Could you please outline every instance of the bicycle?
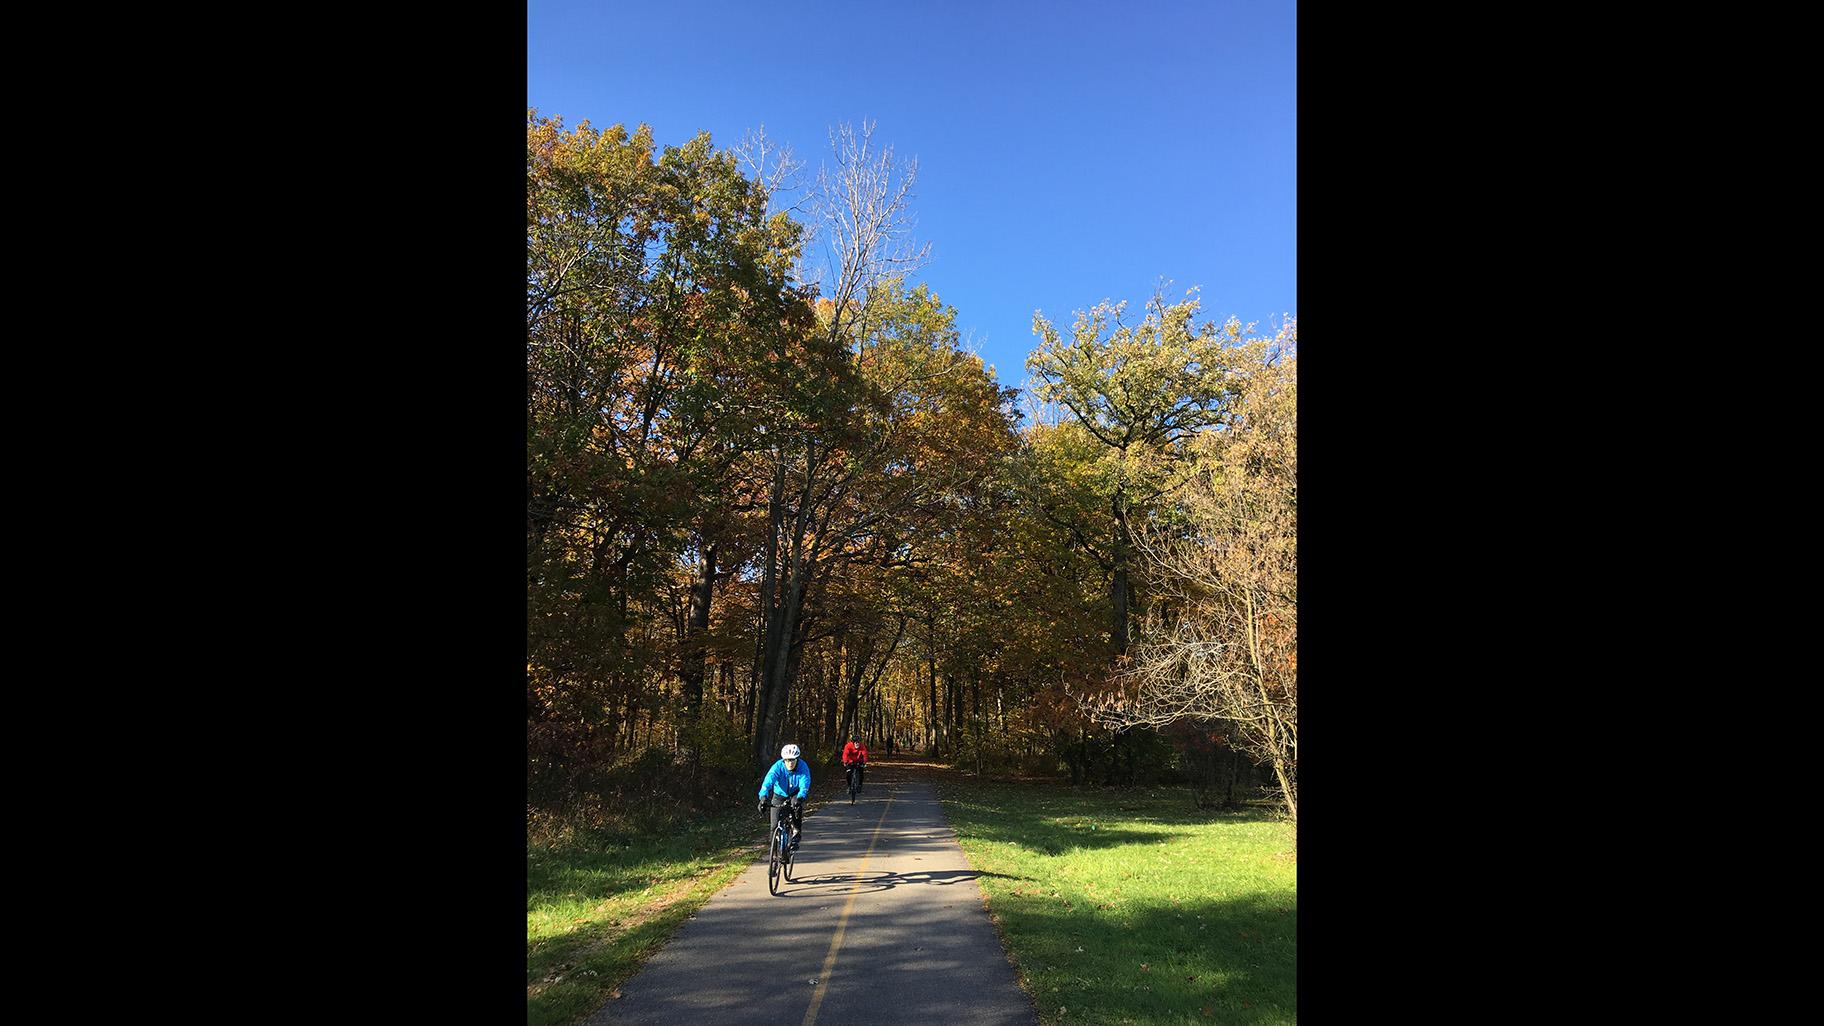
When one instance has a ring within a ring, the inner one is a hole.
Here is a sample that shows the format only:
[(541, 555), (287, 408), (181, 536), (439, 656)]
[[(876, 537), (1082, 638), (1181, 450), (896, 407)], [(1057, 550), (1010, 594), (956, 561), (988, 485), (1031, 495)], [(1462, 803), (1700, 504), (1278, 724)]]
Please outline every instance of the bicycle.
[(856, 803), (856, 797), (862, 788), (861, 779), (862, 771), (865, 767), (865, 763), (857, 763), (846, 766), (847, 784), (852, 804)]
[(779, 882), (782, 875), (786, 882), (793, 882), (792, 873), (794, 861), (794, 852), (791, 842), (792, 813), (790, 805), (780, 806), (776, 824), (773, 830), (769, 847), (769, 862), (768, 877), (769, 893), (775, 895), (779, 894)]

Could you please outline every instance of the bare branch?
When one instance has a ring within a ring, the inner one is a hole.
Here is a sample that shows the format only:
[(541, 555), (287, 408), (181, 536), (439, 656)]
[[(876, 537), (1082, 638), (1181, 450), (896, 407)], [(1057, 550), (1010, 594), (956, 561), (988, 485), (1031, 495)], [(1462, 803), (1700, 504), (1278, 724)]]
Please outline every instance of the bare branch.
[(819, 169), (815, 216), (820, 225), (826, 260), (819, 283), (831, 286), (825, 295), (836, 305), (832, 331), (840, 332), (845, 322), (859, 323), (858, 337), (865, 333), (870, 293), (886, 278), (906, 275), (924, 263), (930, 253), (929, 243), (920, 244), (912, 237), (915, 224), (910, 208), (918, 167), (916, 159), (902, 165), (896, 163), (892, 147), (877, 149), (873, 141), (875, 123), (863, 120), (859, 133), (848, 123), (832, 129), (829, 137), (836, 167)]

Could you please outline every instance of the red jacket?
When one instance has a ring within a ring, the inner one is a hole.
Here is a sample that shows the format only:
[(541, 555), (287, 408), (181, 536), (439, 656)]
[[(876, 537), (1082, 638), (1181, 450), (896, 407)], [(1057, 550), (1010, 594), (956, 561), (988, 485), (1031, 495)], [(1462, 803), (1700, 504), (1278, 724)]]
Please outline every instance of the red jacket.
[(845, 765), (855, 762), (866, 763), (867, 759), (867, 750), (865, 746), (856, 742), (848, 742), (842, 751), (841, 760)]

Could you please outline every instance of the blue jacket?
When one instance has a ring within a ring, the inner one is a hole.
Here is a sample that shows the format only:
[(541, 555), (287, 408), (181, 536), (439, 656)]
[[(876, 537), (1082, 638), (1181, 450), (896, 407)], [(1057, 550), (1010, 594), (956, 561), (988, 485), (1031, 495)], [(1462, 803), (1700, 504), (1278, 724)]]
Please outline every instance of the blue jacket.
[(788, 797), (808, 797), (811, 780), (807, 761), (800, 758), (796, 769), (787, 771), (783, 759), (777, 760), (764, 777), (757, 798), (765, 798), (770, 794), (776, 794)]

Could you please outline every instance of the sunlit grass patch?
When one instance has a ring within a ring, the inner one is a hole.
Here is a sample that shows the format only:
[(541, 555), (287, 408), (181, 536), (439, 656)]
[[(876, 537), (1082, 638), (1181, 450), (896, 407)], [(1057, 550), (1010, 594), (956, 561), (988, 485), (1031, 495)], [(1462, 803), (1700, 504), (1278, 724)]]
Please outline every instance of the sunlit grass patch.
[(750, 814), (731, 813), (658, 833), (606, 830), (579, 831), (546, 843), (527, 843), (527, 1019), (529, 1026), (559, 1026), (598, 1008), (675, 929), (740, 872), (760, 846), (762, 833)]
[(1269, 810), (1198, 811), (1183, 789), (1075, 789), (1053, 785), (992, 783), (947, 775), (939, 785), (940, 798), (987, 895), (991, 912), (1046, 1025), (1062, 1023), (1296, 1023), (1296, 865), (1292, 828)]
[[(527, 1026), (566, 1026), (601, 1007), (675, 931), (764, 851), (767, 821), (744, 796), (726, 813), (707, 815), (674, 805), (603, 801), (557, 819), (529, 817), (527, 851)], [(817, 779), (807, 817), (838, 795), (842, 776), (825, 772)]]

